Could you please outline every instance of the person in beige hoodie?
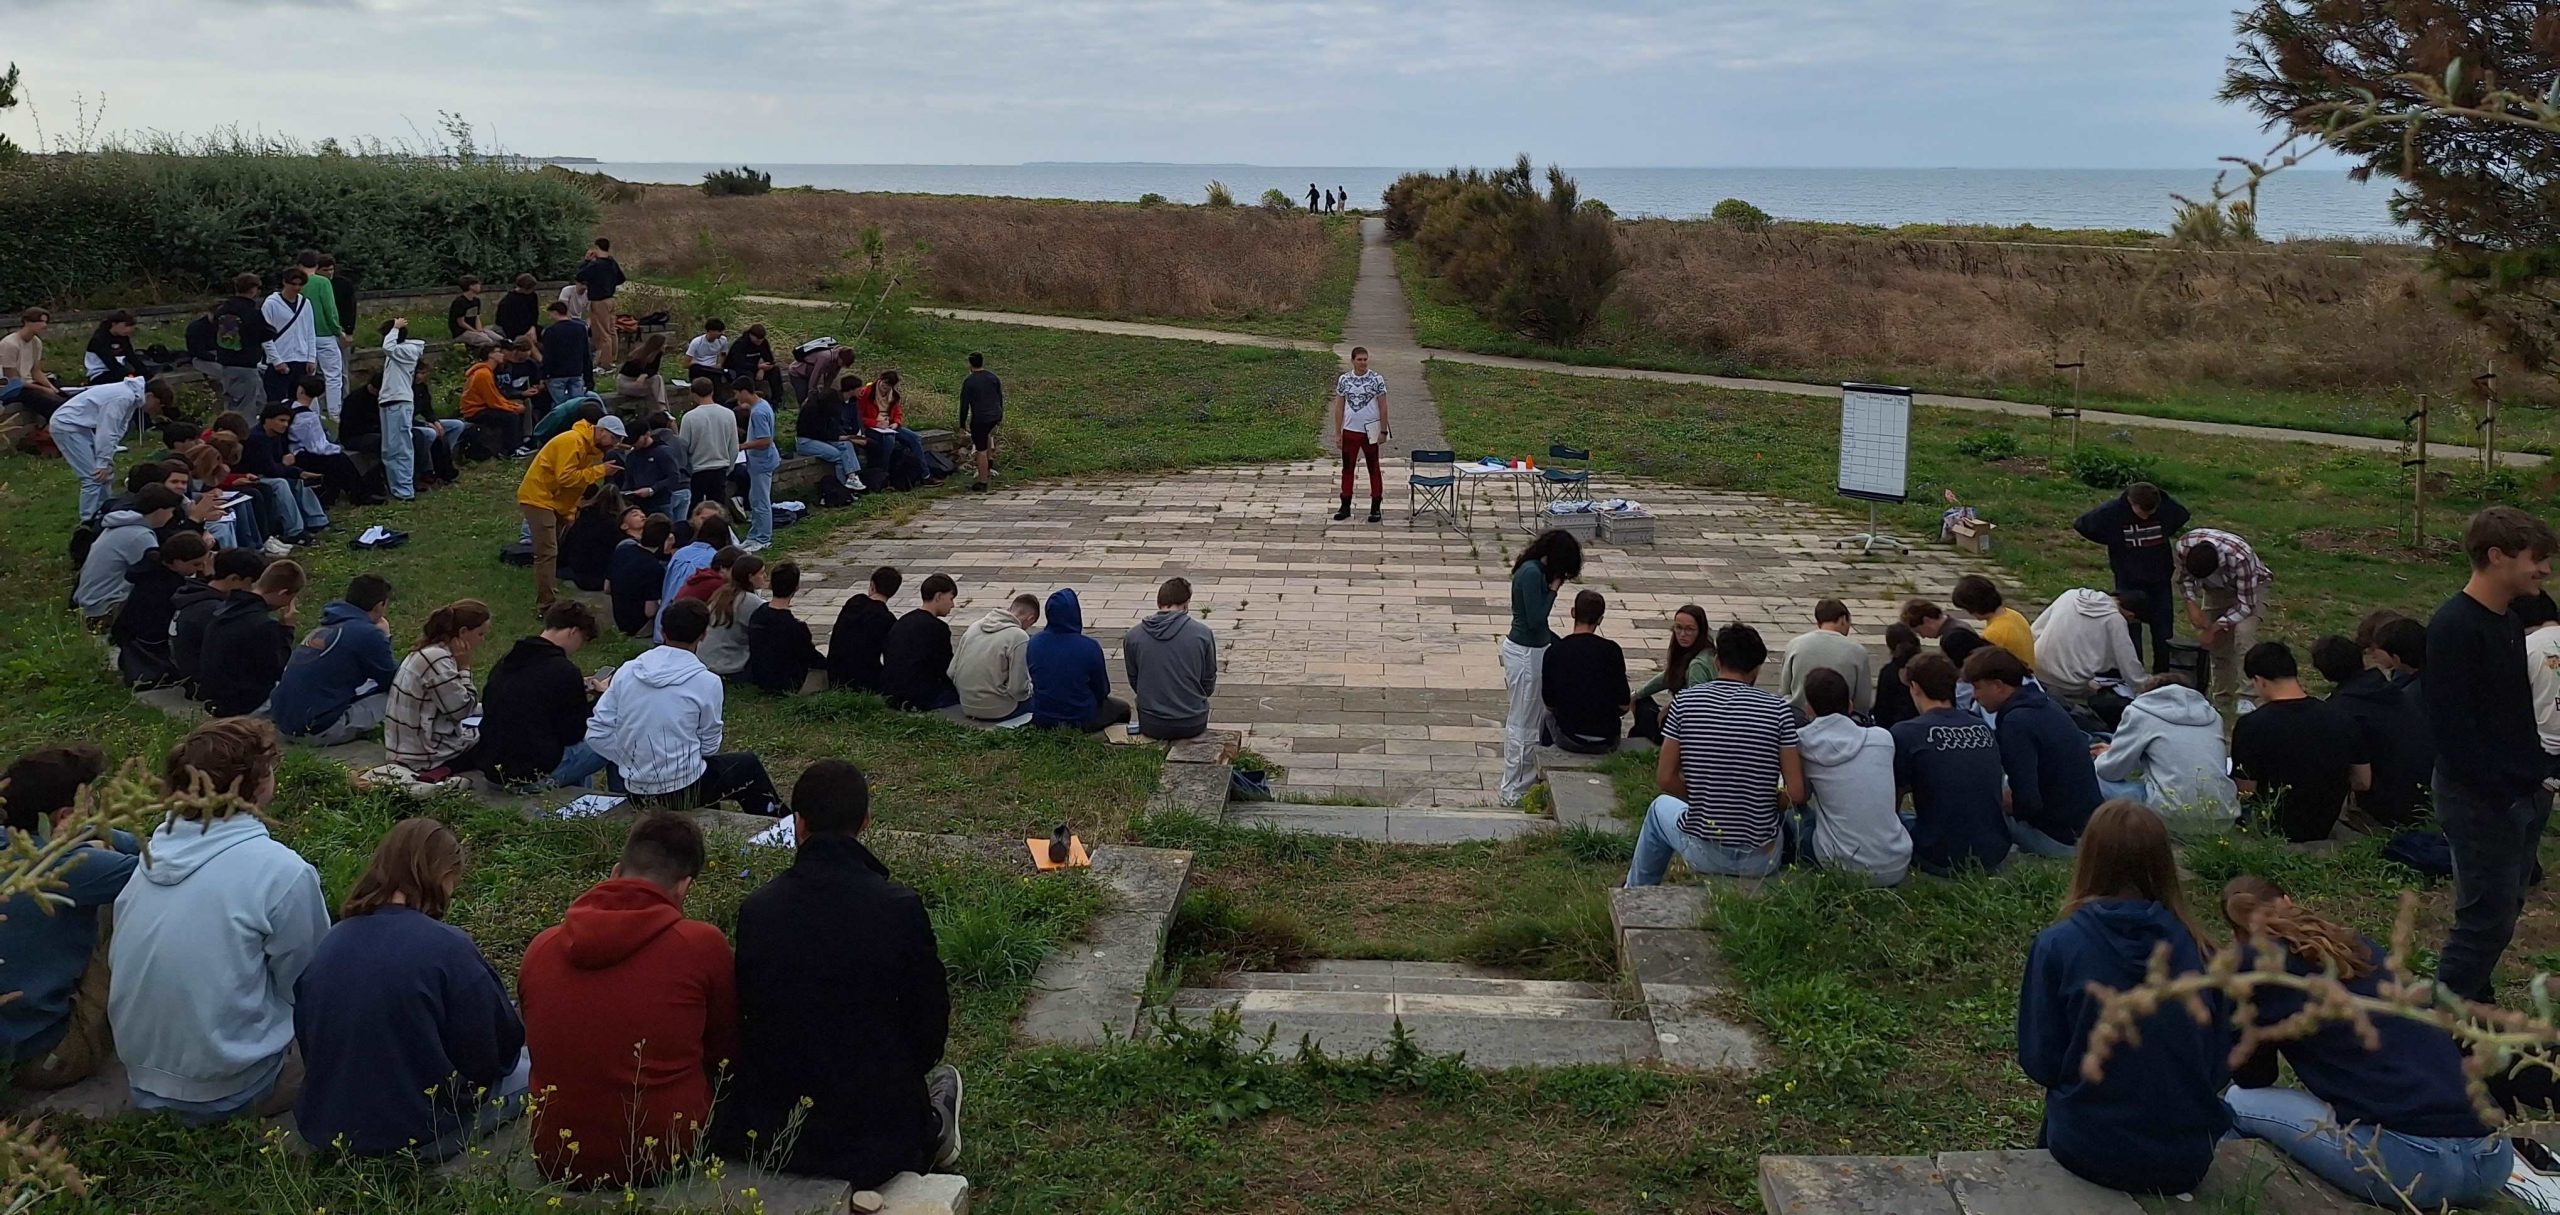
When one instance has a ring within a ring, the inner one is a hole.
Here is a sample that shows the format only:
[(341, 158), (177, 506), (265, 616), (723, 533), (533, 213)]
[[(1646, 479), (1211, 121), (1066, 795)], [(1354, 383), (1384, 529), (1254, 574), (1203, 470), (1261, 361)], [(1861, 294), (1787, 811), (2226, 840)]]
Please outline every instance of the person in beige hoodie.
[(963, 713), (971, 719), (983, 722), (1002, 722), (1026, 713), (1033, 688), (1026, 656), (1029, 632), (1040, 621), (1040, 601), (1031, 594), (1020, 594), (1005, 608), (994, 609), (959, 636), (949, 673), (958, 692)]

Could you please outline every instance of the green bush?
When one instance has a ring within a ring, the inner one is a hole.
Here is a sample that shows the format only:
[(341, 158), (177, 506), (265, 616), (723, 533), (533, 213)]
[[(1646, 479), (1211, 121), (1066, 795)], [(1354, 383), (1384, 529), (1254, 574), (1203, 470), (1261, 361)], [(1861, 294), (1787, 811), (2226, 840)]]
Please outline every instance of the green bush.
[(1413, 240), (1425, 268), (1442, 279), (1489, 321), (1542, 342), (1570, 346), (1591, 326), (1625, 266), (1607, 208), (1586, 207), (1572, 179), (1550, 166), (1543, 195), (1525, 154), (1508, 170), (1408, 174), (1389, 187), (1385, 198), (1389, 231)]
[(1769, 214), (1755, 205), (1737, 198), (1729, 198), (1721, 201), (1712, 208), (1710, 215), (1712, 221), (1749, 232), (1761, 232), (1767, 230), (1774, 221)]
[(1220, 180), (1214, 179), (1207, 183), (1205, 205), (1220, 208), (1234, 206), (1234, 197), (1228, 186)]
[(1276, 188), (1268, 188), (1262, 194), (1259, 201), (1261, 207), (1269, 211), (1282, 212), (1296, 210), (1296, 204), (1289, 195)]
[(758, 171), (743, 165), (736, 169), (721, 169), (705, 174), (702, 186), (704, 192), (712, 197), (764, 195), (772, 190), (772, 174)]
[(1164, 194), (1153, 192), (1145, 192), (1137, 201), (1138, 206), (1146, 208), (1160, 207), (1167, 205), (1169, 201)]
[(2085, 446), (2065, 456), (2061, 463), (2062, 468), (2081, 483), (2098, 489), (2119, 489), (2138, 481), (2158, 481), (2155, 458), (2106, 447)]
[(1960, 440), (1956, 445), (1959, 452), (1987, 463), (2015, 457), (2021, 452), (2021, 443), (2014, 434), (2004, 430), (1979, 432)]

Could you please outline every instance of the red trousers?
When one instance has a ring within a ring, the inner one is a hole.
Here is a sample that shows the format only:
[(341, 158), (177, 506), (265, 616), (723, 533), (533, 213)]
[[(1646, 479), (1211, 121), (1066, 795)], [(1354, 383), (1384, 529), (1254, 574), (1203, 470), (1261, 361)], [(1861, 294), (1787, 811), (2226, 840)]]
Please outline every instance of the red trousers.
[(1374, 504), (1382, 499), (1382, 485), (1379, 448), (1378, 444), (1370, 440), (1364, 431), (1345, 430), (1340, 433), (1340, 446), (1343, 458), (1341, 482), (1341, 495), (1345, 500), (1352, 496), (1357, 465), (1365, 452), (1371, 493), (1370, 498)]

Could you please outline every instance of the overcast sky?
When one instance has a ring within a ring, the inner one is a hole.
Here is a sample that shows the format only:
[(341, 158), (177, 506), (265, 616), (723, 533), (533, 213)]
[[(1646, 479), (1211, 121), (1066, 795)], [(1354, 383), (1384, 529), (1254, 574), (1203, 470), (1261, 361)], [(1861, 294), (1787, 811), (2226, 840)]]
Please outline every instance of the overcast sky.
[[(461, 113), (510, 151), (614, 160), (999, 164), (1040, 159), (1387, 166), (1506, 162), (1517, 152), (1577, 166), (2195, 167), (2265, 146), (2253, 120), (2212, 100), (2231, 38), (2228, 0), (531, 0), (7, 0), (9, 36), (0, 51), (25, 71), (25, 95), (58, 140), (83, 94), (112, 128), (199, 132), (224, 122), (301, 138), (416, 138), (442, 109)], [(0, 118), (0, 131), (33, 146), (37, 125), (25, 106)]]

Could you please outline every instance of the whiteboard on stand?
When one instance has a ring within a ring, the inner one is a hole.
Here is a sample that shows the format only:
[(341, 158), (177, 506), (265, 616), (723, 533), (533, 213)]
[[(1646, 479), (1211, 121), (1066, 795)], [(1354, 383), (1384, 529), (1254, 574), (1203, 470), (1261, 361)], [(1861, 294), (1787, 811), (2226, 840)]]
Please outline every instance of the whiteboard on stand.
[(1913, 392), (1907, 387), (1849, 383), (1842, 386), (1841, 442), (1837, 491), (1846, 496), (1869, 501), (1901, 503), (1907, 498), (1908, 443)]

